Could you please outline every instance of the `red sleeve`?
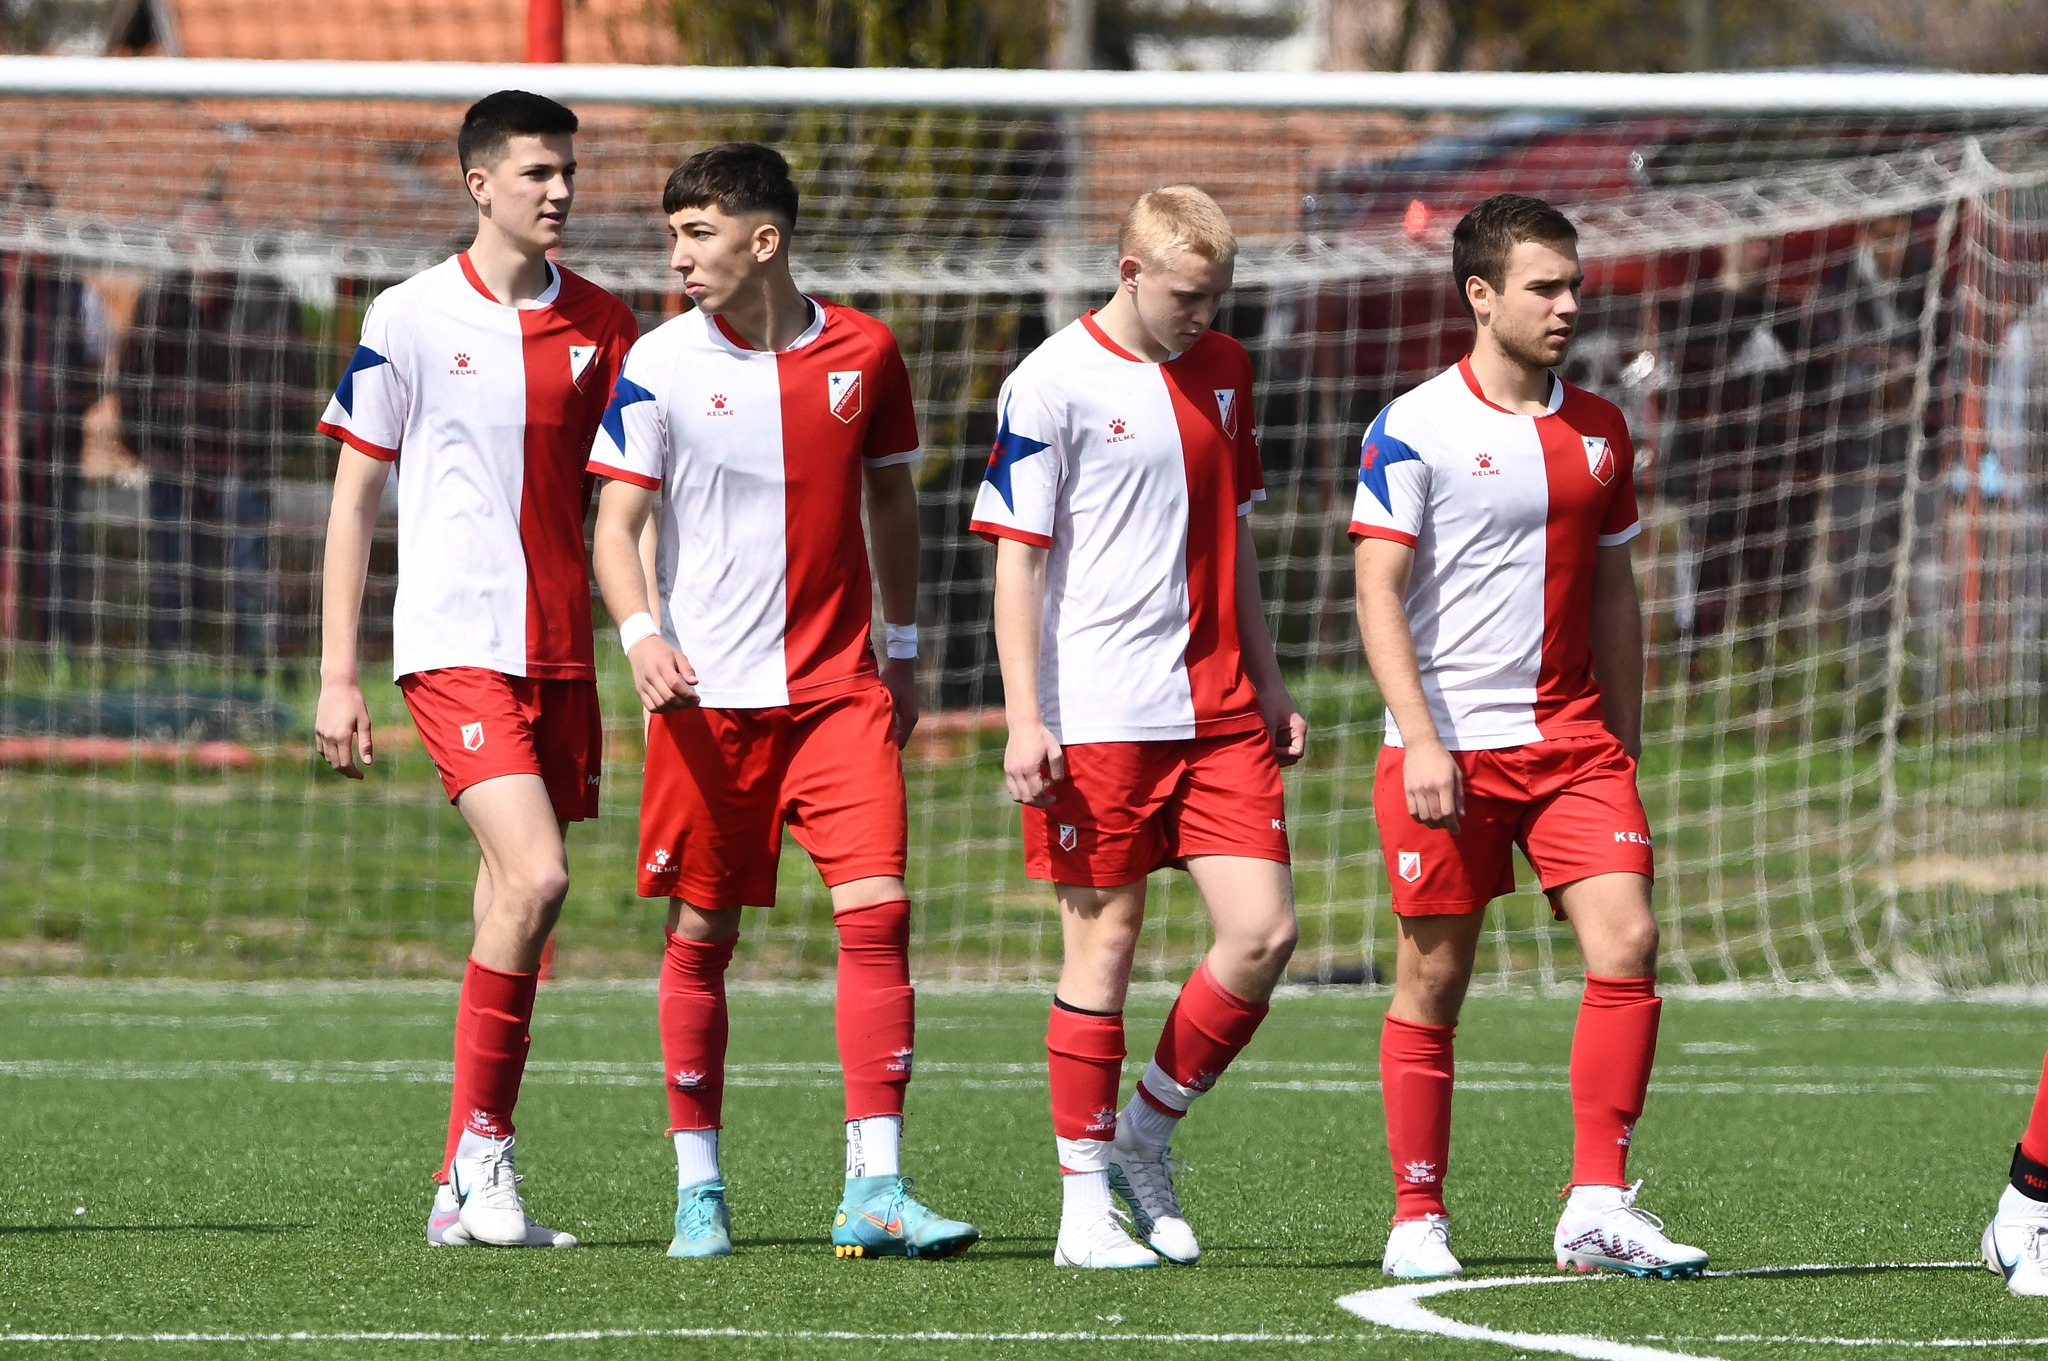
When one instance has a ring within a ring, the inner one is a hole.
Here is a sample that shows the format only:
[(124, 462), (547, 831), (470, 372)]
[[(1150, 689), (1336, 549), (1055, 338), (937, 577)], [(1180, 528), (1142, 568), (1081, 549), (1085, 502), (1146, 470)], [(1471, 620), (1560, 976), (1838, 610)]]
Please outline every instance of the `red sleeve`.
[(1610, 438), (1616, 466), (1613, 487), (1606, 513), (1601, 520), (1598, 532), (1603, 538), (1628, 532), (1638, 524), (1640, 518), (1634, 479), (1635, 455), (1624, 419), (1617, 419), (1612, 422)]
[(1248, 354), (1243, 354), (1241, 369), (1243, 376), (1238, 398), (1237, 429), (1235, 433), (1237, 460), (1237, 503), (1240, 508), (1266, 497), (1259, 437), (1254, 417), (1253, 372)]
[(918, 451), (920, 442), (909, 375), (894, 338), (885, 328), (877, 326), (879, 355), (873, 376), (874, 390), (869, 396), (873, 403), (862, 454), (868, 460), (889, 459)]

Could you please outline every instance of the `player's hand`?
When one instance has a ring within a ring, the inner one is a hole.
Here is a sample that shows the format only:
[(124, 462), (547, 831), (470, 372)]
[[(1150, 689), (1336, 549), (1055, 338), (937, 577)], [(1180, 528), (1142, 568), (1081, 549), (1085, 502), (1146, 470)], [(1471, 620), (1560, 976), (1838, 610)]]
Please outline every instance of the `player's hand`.
[(1451, 753), (1437, 741), (1423, 746), (1408, 746), (1403, 759), (1404, 786), (1409, 813), (1414, 819), (1427, 827), (1444, 829), (1456, 836), (1465, 810), (1462, 775)]
[(1013, 801), (1026, 806), (1047, 807), (1054, 801), (1050, 786), (1066, 779), (1067, 771), (1063, 749), (1041, 722), (1027, 725), (1012, 726), (1004, 758), (1006, 788)]
[(364, 779), (363, 767), (373, 764), (372, 726), (358, 681), (335, 678), (323, 679), (316, 709), (315, 733), (317, 750), (332, 768), (350, 779)]
[(1297, 763), (1304, 754), (1307, 731), (1306, 720), (1299, 712), (1288, 695), (1282, 690), (1270, 704), (1261, 695), (1261, 704), (1266, 730), (1274, 745), (1279, 765), (1284, 768)]
[(905, 747), (920, 718), (916, 684), (914, 659), (890, 658), (881, 662), (880, 675), (892, 701), (891, 735), (900, 749)]
[(648, 713), (666, 713), (696, 706), (699, 702), (695, 687), (699, 679), (687, 658), (658, 635), (651, 635), (637, 643), (628, 656), (636, 691)]

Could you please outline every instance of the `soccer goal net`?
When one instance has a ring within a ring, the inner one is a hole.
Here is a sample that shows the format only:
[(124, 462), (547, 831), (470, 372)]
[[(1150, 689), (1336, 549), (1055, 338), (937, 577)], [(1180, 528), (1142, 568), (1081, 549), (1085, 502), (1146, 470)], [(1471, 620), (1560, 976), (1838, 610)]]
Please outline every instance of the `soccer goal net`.
[[(795, 256), (805, 286), (883, 316), (903, 343), (923, 424), (923, 723), (908, 753), (917, 970), (927, 980), (1044, 980), (1058, 967), (1051, 891), (1022, 877), (1016, 810), (1002, 793), (1000, 689), (989, 622), (992, 551), (965, 530), (1005, 374), (1043, 338), (1107, 294), (1115, 222), (1140, 190), (1193, 180), (1222, 201), (1243, 243), (1235, 290), (1218, 324), (1251, 348), (1270, 497), (1254, 518), (1272, 627), (1312, 738), (1289, 787), (1305, 978), (1368, 980), (1391, 962), (1390, 922), (1369, 797), (1382, 715), (1355, 636), (1347, 527), (1361, 433), (1382, 404), (1464, 353), (1470, 330), (1448, 273), (1449, 228), (1478, 198), (1509, 188), (1554, 200), (1581, 226), (1586, 315), (1565, 374), (1622, 405), (1636, 434), (1649, 666), (1643, 789), (1657, 837), (1667, 982), (1977, 987), (2048, 982), (2048, 860), (2042, 698), (2048, 549), (2048, 131), (2026, 102), (1962, 78), (1341, 78), (353, 67), (5, 60), (0, 79), (12, 158), (0, 194), (0, 848), (0, 973), (440, 977), (467, 948), (475, 858), (388, 681), (391, 524), (374, 555), (362, 665), (379, 747), (370, 779), (346, 784), (312, 758), (320, 554), (334, 449), (310, 431), (377, 291), (465, 245), (470, 223), (451, 144), (466, 99), (508, 83), (558, 94), (583, 114), (578, 198), (564, 261), (627, 298), (649, 328), (686, 305), (666, 268), (659, 186), (681, 156), (722, 138), (768, 140), (790, 156), (805, 197)], [(604, 817), (571, 832), (574, 882), (555, 966), (564, 974), (646, 977), (656, 965), (662, 908), (633, 896), (641, 721), (616, 645), (600, 631), (609, 743)], [(774, 910), (748, 914), (741, 968), (761, 978), (819, 972), (833, 949), (825, 895), (793, 845)], [(1578, 965), (1523, 865), (1523, 892), (1491, 909), (1481, 970), (1498, 983), (1545, 983)], [(1206, 946), (1205, 915), (1184, 877), (1158, 876), (1140, 973), (1177, 977)]]

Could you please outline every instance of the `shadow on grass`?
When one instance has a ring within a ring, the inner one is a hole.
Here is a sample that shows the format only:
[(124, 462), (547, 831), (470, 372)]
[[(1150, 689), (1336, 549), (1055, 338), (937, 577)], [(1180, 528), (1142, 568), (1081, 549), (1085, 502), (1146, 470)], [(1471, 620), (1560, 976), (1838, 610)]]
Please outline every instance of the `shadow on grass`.
[(69, 1233), (202, 1233), (279, 1234), (314, 1229), (316, 1225), (308, 1223), (266, 1224), (134, 1224), (120, 1225), (61, 1223), (46, 1225), (0, 1225), (0, 1235), (64, 1234)]

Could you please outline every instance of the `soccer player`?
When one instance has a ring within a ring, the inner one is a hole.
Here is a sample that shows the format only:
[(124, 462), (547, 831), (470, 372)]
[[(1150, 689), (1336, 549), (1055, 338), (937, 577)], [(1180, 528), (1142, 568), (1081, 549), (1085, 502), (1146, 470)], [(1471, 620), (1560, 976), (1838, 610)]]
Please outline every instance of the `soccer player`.
[[(1201, 1249), (1178, 1204), (1167, 1153), (1177, 1123), (1253, 1037), (1297, 937), (1280, 766), (1299, 760), (1307, 732), (1281, 677), (1261, 607), (1255, 550), (1242, 519), (1265, 494), (1251, 409), (1253, 370), (1241, 344), (1208, 329), (1232, 280), (1237, 245), (1221, 209), (1198, 187), (1176, 184), (1140, 196), (1120, 227), (1118, 284), (1111, 301), (1052, 336), (1019, 365), (1000, 393), (1000, 427), (970, 527), (996, 543), (995, 622), (1009, 729), (1004, 778), (1023, 815), (1026, 874), (1055, 884), (1065, 952), (1047, 1032), (1052, 1113), (1064, 1197), (1054, 1263), (1102, 1269), (1195, 1262)], [(1126, 1048), (1123, 1009), (1151, 871), (1168, 865), (1187, 868), (1211, 915), (1216, 942), (1177, 997), (1151, 1061), (1121, 1113), (1116, 1108)], [(1127, 1203), (1135, 1242), (1112, 1203), (1112, 1189)]]
[(1568, 1201), (1553, 1236), (1557, 1264), (1665, 1277), (1696, 1275), (1708, 1255), (1668, 1239), (1625, 1181), (1626, 1156), (1650, 1075), (1659, 1018), (1650, 830), (1636, 787), (1643, 664), (1641, 621), (1628, 544), (1639, 531), (1629, 433), (1616, 407), (1555, 377), (1573, 335), (1582, 280), (1573, 225), (1542, 200), (1504, 193), (1477, 205), (1453, 232), (1453, 273), (1477, 330), (1471, 355), (1387, 406), (1365, 434), (1354, 514), (1357, 607), (1368, 661), (1388, 716), (1374, 783), (1375, 816), (1397, 916), (1396, 981), (1381, 1038), (1381, 1077), (1397, 1203), (1382, 1267), (1397, 1278), (1456, 1277), (1444, 1202), (1453, 1077), (1452, 1037), (1471, 974), (1486, 903), (1515, 889), (1510, 846), (1521, 845), (1559, 917), (1575, 929), (1588, 971), (1569, 1067), (1576, 1142)]
[[(845, 1083), (846, 1184), (830, 1236), (839, 1256), (946, 1257), (972, 1246), (979, 1232), (920, 1205), (900, 1171), (900, 1135), (913, 1055), (914, 997), (908, 974), (907, 813), (900, 749), (916, 722), (918, 519), (912, 467), (920, 452), (907, 372), (891, 332), (873, 317), (802, 294), (789, 267), (800, 199), (783, 157), (761, 144), (725, 143), (691, 156), (666, 181), (662, 202), (674, 243), (671, 261), (696, 307), (640, 340), (627, 359), (588, 466), (602, 478), (594, 566), (650, 721), (639, 843), (638, 892), (670, 903), (657, 1006), (680, 1188), (671, 1257), (714, 1257), (733, 1252), (719, 1150), (728, 1015), (724, 981), (746, 906), (774, 904), (782, 829), (787, 824), (827, 884), (838, 937), (836, 1030)], [(650, 600), (637, 544), (659, 494), (656, 600)], [(879, 579), (888, 658), (877, 668), (870, 640), (872, 579)], [(863, 503), (873, 546), (863, 541)]]
[(2003, 1192), (1994, 1216), (1982, 1235), (1981, 1248), (1986, 1265), (2005, 1279), (2010, 1294), (2026, 1297), (2048, 1296), (2048, 1065), (2044, 1067), (2028, 1125), (2014, 1151), (2007, 1188)]
[(393, 619), (394, 671), (425, 748), (482, 852), (473, 905), (476, 929), (455, 1022), (453, 1108), (427, 1240), (434, 1245), (574, 1246), (575, 1239), (529, 1220), (516, 1187), (513, 1111), (524, 1070), (541, 953), (568, 888), (564, 827), (598, 813), (601, 740), (583, 526), (591, 486), (583, 467), (614, 379), (638, 328), (620, 300), (551, 262), (574, 198), (573, 112), (543, 96), (503, 90), (469, 108), (456, 147), (478, 223), (470, 249), (383, 292), (366, 312), (360, 341), (318, 428), (341, 442), (325, 555), (322, 679), (315, 726), (320, 754), (340, 773), (359, 780), (374, 758), (371, 724), (357, 676), (358, 622), (371, 542), (385, 481), (403, 459), (398, 488), (399, 579)]

